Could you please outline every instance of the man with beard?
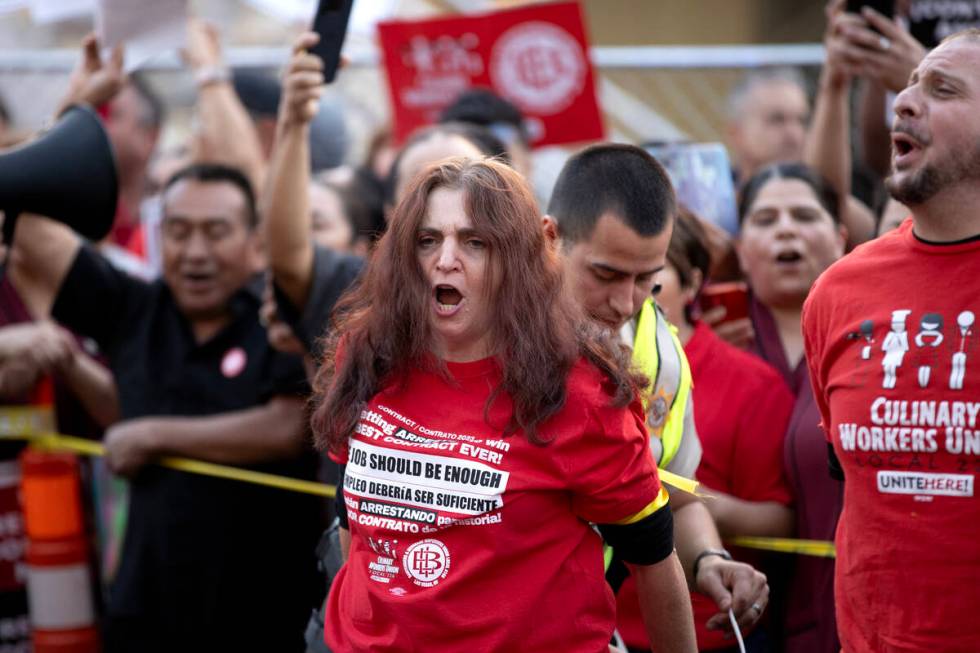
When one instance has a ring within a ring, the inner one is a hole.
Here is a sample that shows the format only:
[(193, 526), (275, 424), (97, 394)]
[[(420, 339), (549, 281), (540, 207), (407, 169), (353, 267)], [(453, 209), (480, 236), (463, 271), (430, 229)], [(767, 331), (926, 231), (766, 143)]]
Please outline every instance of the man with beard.
[[(892, 128), (892, 173), (886, 184), (893, 197), (910, 208), (913, 218), (894, 231), (863, 246), (828, 269), (814, 287), (804, 308), (804, 332), (811, 377), (825, 428), (845, 475), (844, 508), (837, 534), (836, 598), (838, 627), (843, 650), (856, 653), (884, 651), (980, 651), (980, 625), (973, 614), (980, 601), (980, 550), (978, 546), (980, 507), (975, 488), (980, 462), (980, 367), (975, 319), (980, 306), (980, 71), (980, 30), (972, 29), (952, 35), (922, 60), (894, 104), (896, 116)], [(895, 367), (890, 378), (881, 363), (889, 353), (885, 345), (894, 315), (906, 315), (911, 326), (929, 318), (931, 341), (909, 337), (908, 348), (915, 358), (930, 347), (932, 370), (927, 380), (912, 363)], [(873, 354), (866, 360), (860, 354), (865, 340), (849, 337), (868, 319), (872, 324)], [(855, 375), (860, 366), (869, 366), (864, 375)]]
[[(701, 457), (690, 399), (690, 372), (682, 347), (652, 300), (659, 271), (664, 267), (677, 204), (668, 176), (660, 164), (641, 148), (620, 144), (602, 144), (588, 148), (569, 159), (558, 177), (543, 225), (548, 235), (559, 240), (566, 276), (576, 298), (597, 321), (621, 333), (625, 344), (633, 348), (636, 366), (653, 381), (646, 404), (651, 447), (660, 468), (688, 477), (693, 476)], [(691, 588), (710, 597), (720, 609), (707, 623), (708, 629), (729, 629), (727, 610), (732, 607), (743, 629), (756, 621), (766, 606), (769, 591), (765, 576), (748, 565), (733, 561), (724, 548), (707, 508), (688, 493), (677, 491), (672, 496), (676, 548)], [(622, 580), (611, 573), (606, 575), (615, 586)], [(627, 640), (627, 644), (647, 646), (646, 642)]]

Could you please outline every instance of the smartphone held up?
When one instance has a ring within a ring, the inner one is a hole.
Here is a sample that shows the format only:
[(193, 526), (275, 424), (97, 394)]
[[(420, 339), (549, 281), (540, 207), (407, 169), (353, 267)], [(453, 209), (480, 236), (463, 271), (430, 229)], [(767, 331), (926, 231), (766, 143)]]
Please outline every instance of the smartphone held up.
[(320, 36), (320, 41), (309, 51), (322, 59), (324, 64), (324, 81), (329, 84), (335, 79), (340, 63), (341, 50), (343, 45), (352, 8), (353, 0), (320, 0), (313, 21), (312, 30)]
[(702, 289), (699, 302), (702, 311), (706, 312), (720, 306), (725, 307), (725, 314), (717, 323), (723, 323), (745, 318), (749, 316), (748, 288), (744, 282), (723, 282), (709, 284)]

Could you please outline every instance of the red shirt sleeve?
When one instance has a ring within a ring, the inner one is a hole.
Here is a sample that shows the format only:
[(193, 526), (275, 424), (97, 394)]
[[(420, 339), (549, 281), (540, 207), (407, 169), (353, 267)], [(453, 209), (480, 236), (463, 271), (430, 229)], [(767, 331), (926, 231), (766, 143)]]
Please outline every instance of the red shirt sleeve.
[(562, 452), (562, 460), (572, 493), (572, 511), (584, 520), (595, 523), (615, 523), (635, 515), (657, 500), (660, 492), (660, 484), (655, 463), (649, 445), (642, 407), (637, 400), (628, 407), (594, 406), (590, 408), (586, 427), (573, 442), (571, 438)]

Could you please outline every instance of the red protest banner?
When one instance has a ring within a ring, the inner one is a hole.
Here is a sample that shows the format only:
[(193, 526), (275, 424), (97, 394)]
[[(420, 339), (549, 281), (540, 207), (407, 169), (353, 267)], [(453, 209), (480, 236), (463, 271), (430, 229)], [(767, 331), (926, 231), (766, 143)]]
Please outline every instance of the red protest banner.
[(396, 138), (400, 141), (417, 128), (435, 122), (441, 110), (469, 87), (489, 87), (518, 106), (526, 115), (534, 146), (603, 139), (603, 126), (596, 96), (581, 11), (577, 2), (557, 2), (483, 14), (418, 21), (391, 21), (378, 24), (392, 104)]

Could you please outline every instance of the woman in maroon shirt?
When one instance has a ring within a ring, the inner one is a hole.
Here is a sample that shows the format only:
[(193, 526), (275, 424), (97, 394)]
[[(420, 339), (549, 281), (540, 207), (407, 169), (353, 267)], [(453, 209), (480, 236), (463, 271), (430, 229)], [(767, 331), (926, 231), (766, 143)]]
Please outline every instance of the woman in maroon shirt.
[[(754, 352), (777, 370), (788, 383), (796, 398), (785, 441), (784, 466), (794, 494), (797, 538), (833, 541), (842, 502), (843, 484), (829, 476), (827, 443), (819, 425), (820, 417), (812, 394), (804, 358), (801, 318), (802, 305), (816, 278), (843, 254), (847, 232), (838, 219), (838, 198), (830, 186), (802, 164), (775, 164), (757, 173), (743, 187), (740, 205), (741, 232), (735, 246), (739, 260), (751, 288), (750, 316), (755, 334)], [(833, 601), (833, 560), (798, 555), (790, 585), (785, 619), (784, 650), (796, 653), (835, 653), (839, 651)]]

